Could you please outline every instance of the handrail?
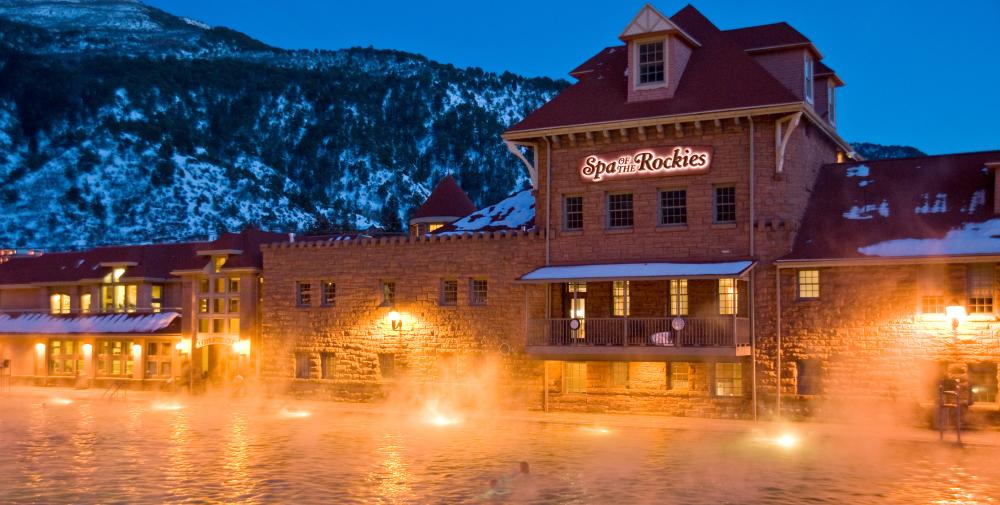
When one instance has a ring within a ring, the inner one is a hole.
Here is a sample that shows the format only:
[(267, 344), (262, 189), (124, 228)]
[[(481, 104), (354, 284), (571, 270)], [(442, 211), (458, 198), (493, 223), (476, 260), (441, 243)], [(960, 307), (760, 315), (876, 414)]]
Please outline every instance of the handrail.
[(615, 318), (581, 318), (579, 328), (573, 329), (570, 318), (550, 318), (529, 320), (528, 346), (645, 346), (704, 347), (740, 347), (749, 345), (750, 323), (747, 317), (720, 316), (716, 317), (683, 317), (684, 323), (682, 330), (674, 330), (674, 317), (646, 318), (621, 317)]

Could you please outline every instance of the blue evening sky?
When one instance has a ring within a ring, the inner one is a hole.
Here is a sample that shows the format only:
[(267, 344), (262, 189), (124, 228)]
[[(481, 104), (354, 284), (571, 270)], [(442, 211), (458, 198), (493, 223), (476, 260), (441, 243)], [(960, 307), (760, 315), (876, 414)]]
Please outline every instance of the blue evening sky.
[[(758, 2), (700, 0), (693, 4), (722, 29), (786, 21), (812, 40), (847, 84), (838, 94), (839, 130), (846, 140), (911, 145), (933, 154), (1000, 148), (1000, 33), (1000, 0), (912, 1), (848, 0), (821, 3), (797, 0)], [(568, 77), (567, 72), (605, 46), (616, 44), (619, 33), (644, 4), (643, 0), (581, 0), (567, 1), (509, 0), (501, 2), (384, 0), (370, 1), (288, 0), (146, 0), (165, 11), (238, 30), (276, 47), (336, 49), (364, 45), (413, 52), (462, 67), (477, 66), (490, 71), (509, 71), (530, 76)], [(657, 0), (652, 4), (669, 16), (685, 5), (684, 1)]]

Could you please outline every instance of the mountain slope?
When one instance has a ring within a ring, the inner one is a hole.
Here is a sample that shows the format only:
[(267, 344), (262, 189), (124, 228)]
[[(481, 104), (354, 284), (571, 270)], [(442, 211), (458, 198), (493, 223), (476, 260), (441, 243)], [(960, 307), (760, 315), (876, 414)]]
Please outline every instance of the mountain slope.
[[(457, 68), (408, 53), (357, 48), (338, 51), (283, 51), (252, 42), (239, 46), (246, 36), (225, 36), (223, 45), (206, 45), (205, 28), (130, 0), (92, 2), (0, 0), (0, 17), (18, 33), (5, 32), (0, 44), (0, 244), (9, 247), (73, 248), (112, 243), (191, 239), (252, 224), (279, 230), (381, 227), (400, 230), (409, 210), (422, 201), (438, 179), (451, 172), (479, 206), (495, 202), (526, 184), (524, 170), (502, 145), (499, 133), (552, 96), (565, 82)], [(171, 33), (175, 43), (164, 48), (155, 44)], [(95, 4), (109, 11), (103, 19), (93, 11)], [(75, 11), (91, 9), (83, 22)]]

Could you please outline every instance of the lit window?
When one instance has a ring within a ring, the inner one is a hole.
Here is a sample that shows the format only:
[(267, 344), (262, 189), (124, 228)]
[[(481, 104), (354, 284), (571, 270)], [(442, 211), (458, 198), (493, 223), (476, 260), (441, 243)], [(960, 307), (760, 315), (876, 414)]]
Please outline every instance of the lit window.
[(171, 377), (171, 368), (172, 352), (174, 345), (171, 341), (154, 341), (152, 342), (147, 342), (147, 350), (145, 374), (147, 378), (151, 378), (159, 376), (164, 377)]
[(486, 305), (488, 300), (488, 281), (484, 279), (473, 279), (470, 283), (470, 305)]
[(224, 277), (218, 277), (213, 279), (213, 283), (214, 293), (226, 293), (227, 281)]
[(625, 228), (632, 227), (634, 219), (633, 202), (633, 195), (630, 193), (615, 193), (607, 195), (607, 225), (611, 228)]
[(741, 363), (716, 363), (715, 368), (715, 391), (717, 396), (738, 396), (742, 395), (742, 368)]
[(209, 319), (202, 318), (198, 320), (198, 333), (209, 333)]
[(816, 299), (820, 297), (820, 291), (819, 270), (798, 270), (798, 298), (803, 299)]
[(918, 285), (920, 297), (919, 302), (919, 311), (923, 314), (944, 314), (947, 304), (949, 298), (945, 290), (948, 284), (947, 273), (945, 269), (941, 267), (925, 267), (920, 272), (918, 279)]
[(321, 284), (322, 305), (327, 307), (336, 305), (336, 286), (335, 282), (329, 281), (323, 281)]
[(135, 312), (137, 307), (138, 290), (138, 286), (133, 284), (134, 285), (126, 285), (126, 293), (125, 308), (127, 312)]
[(920, 311), (924, 314), (944, 314), (946, 305), (945, 297), (942, 295), (922, 295), (920, 301)]
[(213, 273), (219, 273), (225, 264), (227, 260), (225, 256), (217, 256), (213, 258), (212, 262), (213, 268)]
[(240, 326), (240, 318), (229, 318), (229, 335), (238, 337), (241, 335)]
[(586, 362), (564, 362), (563, 373), (563, 391), (566, 393), (584, 393), (586, 390), (587, 368)]
[(49, 375), (74, 375), (78, 373), (84, 373), (84, 361), (81, 348), (78, 342), (71, 340), (50, 340), (48, 346), (48, 351)]
[(975, 363), (968, 365), (968, 372), (973, 401), (988, 403), (993, 403), (997, 401), (998, 384), (997, 375), (997, 363)]
[(564, 200), (564, 227), (568, 230), (578, 230), (583, 228), (583, 196), (567, 196)]
[(638, 80), (639, 84), (657, 83), (664, 82), (665, 78), (664, 51), (664, 41), (655, 41), (657, 42), (646, 43), (638, 45)]
[(735, 315), (737, 308), (737, 295), (738, 291), (736, 279), (728, 278), (718, 279), (719, 315)]
[(392, 281), (382, 281), (380, 285), (381, 299), (380, 305), (384, 307), (390, 307), (395, 304), (396, 296), (396, 284)]
[(163, 292), (163, 286), (158, 284), (151, 285), (151, 296), (150, 307), (152, 312), (156, 313), (160, 312), (162, 308)]
[(126, 340), (102, 340), (98, 349), (97, 358), (97, 375), (102, 376), (107, 376), (130, 377), (133, 371), (132, 346), (132, 341)]
[(714, 188), (714, 214), (713, 218), (715, 223), (734, 223), (736, 220), (736, 191), (734, 186), (726, 186), (724, 187), (718, 187)]
[(614, 281), (613, 284), (612, 296), (613, 304), (613, 316), (621, 317), (630, 316), (630, 286), (629, 281)]
[(454, 280), (441, 280), (441, 289), (440, 304), (446, 306), (452, 306), (457, 305), (458, 297), (458, 281)]
[(428, 224), (428, 233), (433, 232), (443, 227), (443, 223), (432, 223)]
[(92, 308), (91, 306), (92, 302), (92, 295), (89, 293), (85, 293), (80, 296), (80, 312), (86, 314), (91, 312)]
[(204, 278), (199, 280), (199, 287), (198, 292), (204, 294), (204, 293), (208, 293), (209, 289), (209, 282), (207, 278)]
[(993, 313), (994, 268), (994, 264), (970, 264), (967, 271), (968, 312), (974, 314)]
[(587, 282), (570, 282), (566, 284), (567, 288), (567, 292), (572, 293), (587, 293)]
[(112, 282), (116, 283), (121, 281), (122, 276), (123, 277), (125, 272), (125, 268), (114, 268), (112, 272)]
[(199, 308), (198, 309), (199, 313), (205, 314), (204, 313), (209, 313), (209, 300), (205, 298), (199, 298), (198, 303)]
[(611, 387), (625, 387), (628, 385), (629, 371), (629, 362), (611, 362)]
[(212, 298), (212, 312), (217, 314), (221, 313), (225, 313), (225, 298)]
[(224, 319), (215, 318), (217, 319), (211, 319), (211, 333), (222, 333), (225, 331), (224, 326)]
[(807, 51), (804, 56), (804, 94), (805, 98), (808, 103), (813, 103), (814, 99), (814, 61)]
[(239, 293), (240, 289), (240, 279), (237, 277), (229, 278), (229, 293)]
[(669, 190), (660, 192), (660, 225), (683, 225), (687, 223), (686, 190)]
[(237, 297), (230, 297), (228, 300), (228, 313), (233, 314), (238, 314), (240, 310), (240, 299)]
[(684, 391), (690, 388), (689, 376), (690, 370), (690, 364), (686, 362), (670, 362), (668, 374), (669, 382), (669, 390)]
[(380, 374), (382, 378), (393, 378), (395, 375), (395, 355), (390, 353), (379, 353), (378, 358)]
[(70, 314), (71, 310), (71, 299), (69, 295), (65, 294), (57, 294), (59, 293), (50, 295), (50, 310), (51, 314)]
[(669, 282), (670, 288), (670, 315), (675, 316), (684, 316), (688, 315), (688, 283), (687, 279), (674, 279)]
[(296, 304), (301, 307), (307, 307), (311, 305), (311, 284), (303, 282), (296, 283)]

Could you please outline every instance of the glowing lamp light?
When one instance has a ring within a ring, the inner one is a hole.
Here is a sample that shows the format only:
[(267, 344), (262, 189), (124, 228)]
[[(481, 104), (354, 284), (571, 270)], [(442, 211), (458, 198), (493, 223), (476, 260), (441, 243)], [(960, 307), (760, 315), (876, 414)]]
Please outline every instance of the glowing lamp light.
[(93, 350), (93, 345), (89, 343), (84, 343), (81, 347), (83, 353), (88, 356), (92, 354)]
[(132, 354), (134, 358), (141, 358), (142, 353), (142, 349), (143, 349), (141, 344), (133, 344), (131, 348), (132, 350)]
[(774, 443), (780, 447), (787, 449), (791, 449), (798, 445), (799, 441), (798, 437), (793, 434), (789, 433), (785, 433), (774, 439)]
[(191, 339), (183, 339), (175, 345), (175, 349), (182, 354), (189, 354), (191, 351)]
[(952, 329), (957, 330), (960, 324), (964, 323), (967, 316), (965, 307), (960, 305), (954, 305), (950, 306), (947, 306), (945, 310), (947, 319), (951, 322)]
[(35, 344), (35, 351), (40, 354), (44, 353), (46, 348), (46, 344), (40, 342)]
[(237, 354), (242, 356), (246, 356), (250, 354), (250, 340), (240, 340), (233, 343), (232, 346), (233, 352)]
[(387, 314), (387, 318), (390, 322), (393, 331), (398, 331), (402, 330), (403, 322), (402, 317), (398, 311), (392, 311)]

